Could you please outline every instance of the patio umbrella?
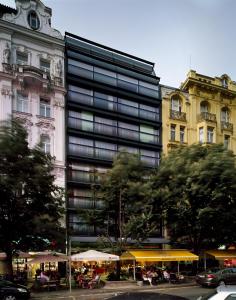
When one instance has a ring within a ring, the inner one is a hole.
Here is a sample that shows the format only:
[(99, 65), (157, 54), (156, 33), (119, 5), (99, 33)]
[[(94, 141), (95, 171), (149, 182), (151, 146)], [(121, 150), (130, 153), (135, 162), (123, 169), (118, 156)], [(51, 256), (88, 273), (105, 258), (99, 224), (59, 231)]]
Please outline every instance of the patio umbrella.
[(42, 263), (53, 262), (64, 262), (68, 261), (69, 258), (66, 256), (65, 255), (63, 256), (48, 254), (46, 255), (39, 255), (26, 263), (29, 264)]
[(101, 252), (94, 250), (89, 250), (87, 251), (72, 255), (71, 257), (71, 261), (117, 261), (119, 260), (119, 256), (113, 254), (109, 254), (107, 253)]

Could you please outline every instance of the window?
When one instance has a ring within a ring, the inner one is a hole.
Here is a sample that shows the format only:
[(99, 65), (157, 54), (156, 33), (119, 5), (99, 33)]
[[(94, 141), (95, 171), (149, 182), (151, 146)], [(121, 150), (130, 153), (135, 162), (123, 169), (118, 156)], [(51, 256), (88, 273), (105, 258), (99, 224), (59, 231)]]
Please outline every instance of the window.
[(45, 59), (40, 59), (40, 69), (44, 71), (45, 72), (50, 73), (50, 61), (44, 60)]
[(130, 90), (137, 93), (138, 91), (138, 80), (124, 75), (118, 74), (118, 86), (125, 89)]
[(203, 127), (200, 127), (199, 130), (199, 141), (200, 143), (204, 143), (204, 131)]
[(28, 105), (29, 101), (28, 100), (28, 96), (26, 96), (18, 92), (17, 94), (16, 105), (16, 110), (20, 112), (28, 113), (28, 109), (29, 109)]
[(201, 101), (200, 107), (200, 111), (201, 113), (205, 113), (209, 112), (209, 107), (208, 102), (204, 101), (202, 103)]
[(39, 18), (38, 17), (35, 11), (31, 11), (28, 15), (28, 23), (31, 28), (35, 30), (37, 30), (39, 28), (40, 24)]
[(175, 141), (175, 137), (176, 125), (172, 124), (171, 125), (170, 140), (173, 141)]
[(51, 112), (50, 101), (44, 100), (45, 99), (40, 99), (40, 116), (47, 117), (48, 119), (51, 115)]
[(230, 136), (228, 135), (224, 135), (224, 147), (227, 149), (229, 149), (230, 141)]
[(153, 127), (145, 125), (140, 125), (140, 141), (148, 143), (152, 143), (158, 141), (155, 138), (155, 129)]
[(50, 137), (47, 135), (42, 135), (41, 138), (41, 147), (43, 152), (47, 154), (50, 154)]
[(226, 108), (222, 108), (221, 113), (221, 121), (224, 122), (228, 123), (229, 121), (229, 112), (228, 108), (224, 107)]
[(214, 139), (214, 128), (210, 127), (207, 127), (207, 142), (209, 143), (213, 143)]
[(179, 98), (177, 97), (173, 97), (171, 100), (171, 110), (181, 112), (181, 103)]
[(93, 131), (93, 114), (89, 112), (85, 112), (83, 111), (80, 113), (81, 117), (82, 121), (81, 119), (82, 130), (89, 131)]
[(228, 87), (227, 77), (226, 79), (225, 76), (222, 80), (222, 86), (226, 88)]
[(181, 126), (180, 127), (180, 143), (184, 143), (185, 139), (185, 135), (184, 137), (185, 133), (185, 127)]
[(27, 65), (28, 63), (28, 54), (26, 53), (21, 52), (17, 52), (16, 55), (16, 63), (19, 65)]

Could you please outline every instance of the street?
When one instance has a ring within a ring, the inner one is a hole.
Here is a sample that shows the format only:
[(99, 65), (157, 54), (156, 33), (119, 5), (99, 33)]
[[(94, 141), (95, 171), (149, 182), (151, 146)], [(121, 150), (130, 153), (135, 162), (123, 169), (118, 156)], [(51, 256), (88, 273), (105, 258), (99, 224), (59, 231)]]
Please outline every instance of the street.
[[(212, 289), (199, 287), (200, 286), (175, 286), (177, 287), (170, 286), (172, 287), (156, 288), (149, 288), (136, 291), (132, 289), (132, 293), (136, 293), (134, 297), (128, 299), (133, 300), (137, 300), (137, 294), (142, 292), (143, 293), (147, 293), (147, 297), (144, 299), (155, 299), (152, 294), (152, 297), (150, 297), (150, 293), (156, 293), (167, 294), (177, 296), (184, 297), (190, 300), (196, 300), (200, 295), (204, 295), (212, 291)], [(94, 289), (94, 294), (79, 291), (77, 294), (74, 290), (72, 294), (58, 293), (57, 294), (53, 293), (52, 294), (48, 293), (44, 296), (37, 297), (37, 293), (33, 298), (34, 299), (51, 300), (55, 299), (66, 300), (66, 299), (71, 300), (106, 300), (111, 299), (115, 296), (124, 294), (130, 291), (126, 289), (127, 290), (107, 290), (99, 291), (97, 294)], [(119, 299), (123, 299), (120, 296)]]

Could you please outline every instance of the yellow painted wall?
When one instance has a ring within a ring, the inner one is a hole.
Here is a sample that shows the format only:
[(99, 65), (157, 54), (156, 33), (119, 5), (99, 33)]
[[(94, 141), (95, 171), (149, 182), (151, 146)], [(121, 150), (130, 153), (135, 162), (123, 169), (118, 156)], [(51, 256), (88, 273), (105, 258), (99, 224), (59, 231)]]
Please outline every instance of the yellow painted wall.
[[(236, 83), (231, 80), (227, 75), (223, 75), (220, 77), (211, 77), (199, 74), (194, 71), (190, 71), (187, 76), (186, 80), (182, 83), (180, 89), (164, 86), (161, 87), (162, 91), (162, 104), (163, 148), (163, 154), (167, 154), (170, 149), (181, 144), (180, 139), (180, 126), (185, 127), (185, 136), (183, 145), (188, 145), (199, 142), (199, 128), (202, 127), (204, 131), (204, 143), (207, 143), (207, 127), (213, 127), (213, 143), (223, 143), (225, 134), (230, 137), (230, 143), (228, 149), (233, 150), (236, 155)], [(177, 116), (170, 118), (171, 100), (174, 97), (179, 97), (181, 104), (181, 114), (186, 114), (185, 121)], [(221, 112), (222, 108), (227, 108), (229, 112), (228, 129), (223, 128), (221, 122)], [(199, 120), (200, 110), (200, 104), (204, 101), (208, 103), (208, 114), (205, 114), (203, 120)], [(171, 123), (176, 126), (176, 138), (174, 142), (170, 140)], [(207, 120), (209, 116), (215, 117), (215, 122)], [(229, 126), (234, 126), (232, 131)], [(225, 81), (227, 82), (227, 86), (224, 85)]]

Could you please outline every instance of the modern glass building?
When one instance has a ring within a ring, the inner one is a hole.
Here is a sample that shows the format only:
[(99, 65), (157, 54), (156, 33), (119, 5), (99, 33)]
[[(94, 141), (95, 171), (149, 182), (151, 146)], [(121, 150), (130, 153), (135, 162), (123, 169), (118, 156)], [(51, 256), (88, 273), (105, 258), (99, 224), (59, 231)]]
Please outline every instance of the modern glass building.
[[(99, 173), (104, 173), (111, 167), (113, 159), (119, 151), (125, 150), (131, 153), (139, 154), (140, 158), (149, 169), (158, 165), (162, 146), (161, 129), (161, 101), (159, 87), (159, 78), (155, 75), (153, 63), (90, 41), (66, 32), (66, 68), (67, 98), (66, 113), (67, 133), (67, 168), (68, 214), (68, 226), (72, 241), (80, 243), (95, 242), (102, 229), (87, 224), (79, 214), (77, 210), (98, 208), (102, 205), (102, 201), (94, 200), (90, 185), (99, 184)], [(150, 242), (162, 243), (162, 232), (161, 227)]]

